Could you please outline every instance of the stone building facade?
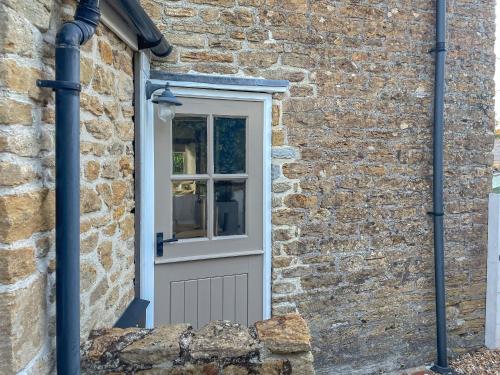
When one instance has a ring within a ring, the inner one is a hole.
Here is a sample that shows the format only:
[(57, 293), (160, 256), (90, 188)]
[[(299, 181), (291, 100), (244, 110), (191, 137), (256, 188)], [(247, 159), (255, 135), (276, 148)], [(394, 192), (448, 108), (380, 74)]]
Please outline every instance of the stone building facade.
[[(177, 73), (215, 74), (290, 80), (289, 92), (273, 96), (272, 131), (272, 314), (300, 313), (309, 324), (317, 374), (368, 374), (415, 366), (434, 359), (434, 315), (432, 219), (426, 214), (432, 208), (432, 112), (434, 20), (433, 1), (238, 0), (142, 0), (142, 5), (175, 48), (167, 59), (153, 59), (153, 69)], [(0, 372), (50, 373), (53, 363), (54, 325), (53, 166), (53, 96), (34, 87), (35, 79), (53, 76), (53, 43), (58, 24), (73, 13), (74, 2), (4, 0), (0, 8), (0, 315), (7, 318), (0, 321)], [(445, 154), (446, 262), (450, 355), (482, 346), (484, 338), (487, 228), (487, 196), (490, 191), (494, 120), (494, 0), (450, 0), (449, 5)], [(93, 329), (113, 325), (133, 296), (134, 258), (134, 183), (132, 51), (102, 25), (82, 53), (82, 269), (82, 339)]]
[[(144, 5), (177, 48), (167, 62), (156, 62), (156, 68), (166, 71), (229, 74), (291, 80), (290, 93), (276, 97), (273, 118), (273, 314), (298, 310), (307, 319), (312, 333), (317, 373), (363, 374), (414, 365), (434, 359), (433, 255), (432, 220), (427, 214), (432, 208), (432, 126), (433, 68), (434, 16), (432, 1), (403, 1), (203, 0), (166, 2), (150, 0)], [(450, 352), (457, 353), (483, 344), (486, 276), (487, 197), (490, 190), (494, 119), (494, 2), (459, 1), (449, 3), (445, 149), (447, 286)]]

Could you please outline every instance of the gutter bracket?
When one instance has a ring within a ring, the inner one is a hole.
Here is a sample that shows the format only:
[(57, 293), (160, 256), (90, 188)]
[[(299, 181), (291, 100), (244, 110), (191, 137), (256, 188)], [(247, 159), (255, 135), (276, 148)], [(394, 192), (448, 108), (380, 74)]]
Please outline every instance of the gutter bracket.
[(52, 88), (54, 91), (59, 90), (67, 90), (76, 91), (80, 92), (82, 88), (80, 83), (70, 82), (71, 81), (51, 80), (37, 80), (36, 85), (41, 88)]

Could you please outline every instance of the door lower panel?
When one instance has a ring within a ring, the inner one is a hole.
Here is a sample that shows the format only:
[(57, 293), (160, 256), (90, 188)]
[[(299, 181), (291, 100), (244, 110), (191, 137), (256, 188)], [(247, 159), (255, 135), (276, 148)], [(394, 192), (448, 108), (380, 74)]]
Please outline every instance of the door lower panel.
[(253, 255), (211, 260), (203, 260), (192, 262), (157, 264), (155, 268), (155, 325), (183, 323), (190, 323), (195, 329), (200, 328), (212, 320), (228, 320), (245, 325), (252, 324), (256, 321), (262, 319), (262, 255)]

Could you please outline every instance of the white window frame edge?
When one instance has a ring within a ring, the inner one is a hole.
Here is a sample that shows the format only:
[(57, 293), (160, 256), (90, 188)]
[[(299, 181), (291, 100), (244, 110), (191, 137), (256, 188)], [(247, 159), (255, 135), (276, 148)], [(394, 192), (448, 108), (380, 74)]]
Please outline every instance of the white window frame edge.
[(491, 349), (496, 349), (500, 348), (500, 267), (499, 259), (500, 255), (500, 194), (490, 193), (489, 198), (489, 203), (488, 212), (489, 216), (488, 223), (488, 244), (487, 267), (487, 281), (486, 304), (485, 333), (485, 346)]
[(154, 159), (154, 127), (149, 124), (153, 121), (152, 115), (153, 105), (146, 97), (145, 87), (150, 75), (150, 62), (147, 54), (139, 51), (135, 56), (135, 70), (134, 74), (136, 111), (135, 132), (136, 147), (138, 151), (136, 163), (136, 184), (138, 188), (136, 194), (136, 231), (136, 239), (138, 243), (135, 249), (139, 256), (139, 297), (150, 302), (146, 311), (146, 328), (152, 328), (154, 324), (154, 262), (150, 261), (154, 256)]
[[(263, 319), (271, 318), (271, 270), (272, 266), (271, 241), (272, 228), (271, 217), (271, 142), (272, 98), (271, 92), (277, 92), (275, 87), (240, 86), (236, 85), (222, 85), (175, 81), (168, 81), (155, 79), (150, 82), (160, 84), (169, 83), (172, 92), (176, 95), (225, 100), (231, 100), (254, 101), (263, 103), (263, 135), (264, 139), (263, 150), (263, 287)], [(154, 324), (154, 239), (154, 146), (153, 107), (150, 101), (146, 101), (145, 96), (141, 94), (138, 104), (147, 113), (139, 121), (138, 131), (142, 132), (140, 148), (141, 171), (140, 178), (147, 181), (141, 181), (140, 208), (140, 297), (150, 301), (146, 316), (146, 327), (151, 328)], [(145, 114), (140, 110), (141, 116)]]

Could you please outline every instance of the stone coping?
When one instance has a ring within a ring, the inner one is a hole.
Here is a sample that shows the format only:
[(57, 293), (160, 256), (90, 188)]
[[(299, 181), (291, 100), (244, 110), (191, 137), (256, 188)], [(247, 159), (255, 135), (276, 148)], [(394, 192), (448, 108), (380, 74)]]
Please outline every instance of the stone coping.
[(180, 324), (157, 327), (153, 329), (131, 328), (124, 329), (114, 328), (92, 331), (88, 341), (82, 345), (82, 374), (156, 374), (161, 375), (188, 374), (218, 375), (273, 374), (314, 374), (313, 361), (310, 344), (311, 337), (306, 323), (303, 318), (296, 314), (290, 314), (258, 322), (250, 328), (227, 321), (212, 321), (200, 329), (194, 331), (189, 324)]

